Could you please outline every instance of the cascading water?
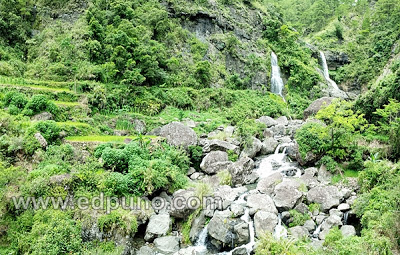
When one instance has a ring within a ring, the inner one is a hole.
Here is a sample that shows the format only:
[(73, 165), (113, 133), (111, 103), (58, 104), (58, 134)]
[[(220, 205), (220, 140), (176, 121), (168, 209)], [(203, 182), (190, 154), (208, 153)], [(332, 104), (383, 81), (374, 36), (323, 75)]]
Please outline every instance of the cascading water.
[(323, 221), (322, 223), (321, 221), (321, 223), (316, 229), (313, 233), (312, 236), (313, 239), (318, 239), (319, 235), (321, 231)]
[(284, 99), (283, 94), (282, 96), (282, 91), (284, 87), (283, 81), (281, 77), (280, 68), (279, 68), (277, 55), (273, 52), (271, 52), (271, 92), (279, 95)]
[(349, 212), (347, 211), (348, 212), (344, 212), (343, 219), (343, 225), (347, 225)]
[(324, 77), (333, 88), (337, 90), (340, 90), (337, 85), (335, 81), (334, 81), (330, 78), (329, 73), (327, 62), (324, 54), (323, 51), (320, 51), (320, 55), (322, 63), (323, 73)]
[(198, 253), (206, 252), (207, 250), (206, 241), (208, 233), (208, 230), (206, 225), (200, 234), (196, 243), (195, 248), (194, 246), (195, 251), (200, 252)]
[(287, 232), (286, 228), (282, 225), (281, 214), (279, 214), (278, 217), (278, 225), (275, 227), (273, 235), (276, 240), (280, 240), (282, 238), (287, 238)]
[[(290, 143), (286, 143), (279, 145), (276, 149), (274, 154), (265, 157), (261, 159), (260, 163), (256, 171), (260, 178), (265, 178), (277, 172), (281, 172), (284, 176), (299, 177), (301, 176), (301, 171), (298, 167), (297, 163), (293, 162), (290, 162), (286, 154), (287, 147), (291, 145)], [(283, 148), (282, 152), (279, 151)]]

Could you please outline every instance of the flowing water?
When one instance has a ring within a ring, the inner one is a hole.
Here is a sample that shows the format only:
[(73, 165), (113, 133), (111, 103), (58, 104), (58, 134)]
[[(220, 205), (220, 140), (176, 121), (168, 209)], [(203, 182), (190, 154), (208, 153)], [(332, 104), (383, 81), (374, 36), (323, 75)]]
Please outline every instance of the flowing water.
[(260, 178), (265, 178), (277, 172), (279, 172), (288, 177), (301, 177), (301, 171), (298, 167), (298, 163), (290, 161), (286, 154), (287, 147), (291, 145), (290, 143), (286, 143), (279, 145), (276, 149), (274, 154), (261, 158), (258, 168), (256, 170)]
[(275, 227), (273, 235), (276, 240), (279, 240), (283, 238), (287, 238), (287, 232), (286, 228), (282, 225), (281, 214), (279, 214), (278, 217), (278, 225)]
[(324, 77), (333, 88), (337, 90), (340, 90), (337, 85), (335, 81), (334, 81), (330, 78), (329, 71), (327, 63), (325, 56), (325, 54), (321, 51), (320, 50), (320, 55), (322, 63), (323, 73)]
[(284, 87), (283, 81), (281, 77), (280, 69), (278, 63), (278, 59), (275, 53), (273, 52), (271, 52), (271, 91), (272, 93), (280, 95), (283, 99), (282, 91)]

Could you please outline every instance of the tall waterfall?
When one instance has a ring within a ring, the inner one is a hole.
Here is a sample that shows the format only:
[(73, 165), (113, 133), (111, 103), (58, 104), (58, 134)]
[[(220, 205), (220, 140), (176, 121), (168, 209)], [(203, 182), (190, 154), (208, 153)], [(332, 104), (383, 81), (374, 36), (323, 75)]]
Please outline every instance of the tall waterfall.
[(283, 99), (282, 91), (284, 86), (283, 81), (281, 77), (280, 69), (278, 64), (278, 60), (276, 54), (273, 52), (271, 52), (271, 69), (272, 67), (271, 74), (271, 91), (272, 93), (280, 95)]
[(332, 80), (329, 75), (327, 62), (324, 54), (323, 51), (320, 51), (320, 55), (322, 63), (323, 73), (324, 77), (328, 82), (334, 89), (339, 90), (339, 89), (335, 81)]

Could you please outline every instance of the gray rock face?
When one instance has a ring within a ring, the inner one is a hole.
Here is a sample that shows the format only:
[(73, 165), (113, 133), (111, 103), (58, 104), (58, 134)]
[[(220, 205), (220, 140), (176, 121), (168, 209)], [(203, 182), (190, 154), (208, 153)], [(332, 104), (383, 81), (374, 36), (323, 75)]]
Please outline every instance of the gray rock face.
[(311, 103), (309, 107), (303, 112), (304, 119), (306, 119), (313, 115), (315, 115), (318, 111), (324, 107), (328, 106), (332, 103), (333, 97), (324, 97), (320, 98)]
[(253, 137), (252, 140), (253, 140), (251, 145), (250, 145), (243, 150), (240, 156), (241, 157), (245, 157), (254, 158), (257, 154), (261, 150), (263, 145), (259, 139)]
[(136, 255), (156, 255), (156, 253), (153, 249), (148, 246), (143, 246), (137, 251)]
[(273, 232), (275, 228), (278, 223), (278, 218), (276, 214), (269, 212), (263, 211), (259, 211), (255, 214), (254, 219), (254, 224), (256, 236), (259, 237), (265, 232), (268, 232), (273, 233)]
[[(183, 219), (187, 217), (193, 212), (193, 208), (186, 207), (182, 208), (177, 208), (173, 206), (169, 212), (172, 217), (177, 218)], [(186, 201), (191, 197), (195, 197), (195, 193), (194, 189), (190, 189), (184, 190), (182, 189), (175, 192), (174, 191), (173, 197), (175, 198), (179, 197)]]
[(273, 192), (275, 188), (275, 186), (282, 182), (283, 178), (281, 173), (277, 172), (265, 178), (260, 179), (260, 180), (257, 185), (257, 190), (264, 194), (271, 195)]
[(335, 206), (338, 206), (340, 202), (340, 195), (338, 190), (337, 187), (333, 186), (321, 186), (313, 188), (307, 192), (307, 200), (311, 203), (317, 203), (321, 205), (321, 210), (326, 211), (330, 209)]
[(356, 235), (356, 231), (354, 227), (355, 226), (349, 225), (345, 225), (343, 226), (342, 226), (340, 230), (341, 230), (343, 236), (346, 237), (350, 236), (354, 236)]
[(210, 140), (206, 141), (206, 143), (203, 148), (203, 152), (206, 153), (207, 153), (211, 151), (225, 151), (231, 150), (238, 154), (240, 149), (239, 148), (238, 146), (232, 144), (225, 141), (218, 140), (214, 139), (215, 140)]
[(32, 120), (41, 121), (53, 120), (53, 115), (51, 113), (47, 112), (43, 112), (38, 114), (37, 114), (32, 117)]
[(284, 179), (281, 183), (276, 186), (274, 191), (275, 195), (273, 199), (277, 208), (283, 210), (289, 210), (294, 208), (294, 207), (302, 196), (302, 191), (301, 193), (298, 189), (300, 185), (298, 184), (296, 180), (292, 179)]
[(319, 182), (326, 185), (327, 184), (331, 183), (331, 180), (333, 175), (327, 170), (325, 165), (322, 165), (319, 169), (318, 174), (318, 178), (317, 178)]
[(330, 229), (335, 226), (342, 226), (342, 222), (341, 217), (340, 217), (336, 215), (332, 215), (325, 219), (325, 220), (322, 224), (321, 229), (324, 230)]
[(157, 237), (160, 237), (165, 235), (170, 231), (172, 223), (170, 216), (167, 214), (155, 214), (150, 217), (149, 222), (146, 229), (146, 233), (144, 238), (146, 241), (150, 241)]
[(192, 243), (195, 243), (200, 233), (204, 227), (206, 219), (205, 216), (204, 211), (202, 211), (199, 216), (196, 217), (192, 222), (190, 233), (189, 232), (189, 237)]
[(228, 169), (231, 174), (232, 178), (232, 182), (234, 185), (243, 184), (250, 184), (245, 182), (246, 180), (245, 176), (250, 175), (252, 171), (254, 168), (254, 162), (251, 158), (247, 157), (240, 157), (238, 161), (234, 162)]
[(225, 186), (220, 186), (214, 193), (214, 197), (218, 197), (222, 199), (222, 204), (223, 208), (222, 209), (224, 210), (233, 203), (234, 200), (238, 198), (239, 194), (246, 192), (248, 190), (244, 187), (238, 188), (231, 188), (230, 186), (224, 185)]
[(174, 146), (181, 146), (185, 148), (187, 148), (191, 145), (196, 145), (197, 143), (197, 136), (195, 132), (190, 128), (178, 122), (173, 122), (164, 126), (163, 126), (159, 132), (160, 136), (164, 137), (166, 138), (168, 143)]
[(278, 124), (278, 122), (272, 118), (268, 116), (263, 116), (261, 117), (255, 121), (260, 122), (266, 125), (267, 128), (274, 126)]
[(247, 197), (247, 206), (250, 207), (250, 214), (254, 214), (258, 211), (263, 211), (272, 213), (277, 214), (278, 212), (275, 205), (273, 200), (272, 199), (269, 195), (261, 194), (252, 194)]
[(236, 245), (240, 245), (245, 244), (249, 242), (250, 236), (249, 230), (248, 223), (245, 222), (240, 220), (233, 228), (233, 231), (235, 235), (235, 243)]
[(38, 132), (37, 134), (36, 132), (34, 136), (37, 141), (38, 141), (42, 148), (46, 148), (48, 144), (45, 138)]
[(209, 153), (203, 158), (203, 159), (200, 165), (200, 167), (205, 173), (210, 174), (214, 174), (218, 172), (223, 170), (227, 170), (228, 168), (232, 163), (233, 162), (228, 161), (228, 155), (226, 152), (222, 151), (213, 151)]
[(300, 226), (296, 226), (289, 229), (289, 232), (294, 239), (301, 239), (309, 236), (309, 231), (304, 227)]
[(277, 140), (276, 140), (272, 137), (265, 139), (262, 144), (261, 153), (262, 155), (266, 155), (273, 154), (278, 145), (279, 144)]
[(154, 240), (154, 244), (157, 251), (161, 252), (163, 254), (170, 255), (168, 254), (173, 254), (179, 250), (180, 245), (179, 238), (175, 236), (167, 236), (163, 237), (160, 237)]
[(349, 58), (347, 54), (343, 52), (336, 52), (328, 51), (324, 51), (325, 57), (330, 70), (336, 70), (337, 68), (350, 63), (350, 62)]
[(233, 221), (230, 217), (231, 216), (231, 212), (227, 210), (228, 211), (217, 211), (215, 212), (213, 217), (210, 221), (208, 225), (208, 230), (209, 236), (222, 243), (227, 244), (231, 244), (232, 242), (233, 237), (231, 229), (232, 229)]
[(286, 116), (282, 116), (277, 119), (276, 120), (277, 124), (280, 125), (287, 126), (289, 124), (288, 120)]
[(309, 231), (309, 233), (311, 233), (316, 229), (316, 225), (314, 221), (312, 220), (308, 220), (304, 223), (303, 227)]

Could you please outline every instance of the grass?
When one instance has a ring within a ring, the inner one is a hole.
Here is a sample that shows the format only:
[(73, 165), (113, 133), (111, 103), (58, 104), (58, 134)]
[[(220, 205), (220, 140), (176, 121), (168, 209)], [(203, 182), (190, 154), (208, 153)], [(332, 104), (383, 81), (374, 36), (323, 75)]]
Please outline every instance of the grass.
[(57, 122), (57, 125), (61, 126), (65, 125), (66, 126), (81, 127), (85, 127), (90, 128), (91, 126), (89, 124), (80, 122), (66, 121), (68, 122)]
[[(115, 143), (120, 143), (124, 142), (124, 140), (128, 138), (134, 140), (139, 138), (139, 136), (114, 136), (110, 135), (106, 136), (96, 135), (92, 135), (94, 136), (74, 136), (66, 137), (65, 140), (73, 142), (104, 142), (104, 143), (108, 142)], [(142, 136), (144, 140), (152, 139), (156, 138), (156, 136)]]
[(72, 106), (70, 107), (77, 106), (81, 106), (82, 104), (78, 102), (73, 102), (57, 101), (51, 101), (58, 106)]
[(73, 93), (71, 90), (63, 88), (51, 88), (44, 86), (40, 85), (36, 85), (20, 84), (15, 85), (13, 84), (0, 84), (0, 86), (11, 87), (29, 88), (37, 90), (53, 92), (64, 92)]
[(359, 174), (359, 172), (354, 170), (344, 170), (343, 175), (337, 174), (339, 175), (334, 175), (332, 178), (332, 183), (335, 184), (340, 182), (341, 181), (346, 181), (346, 178), (357, 178)]

